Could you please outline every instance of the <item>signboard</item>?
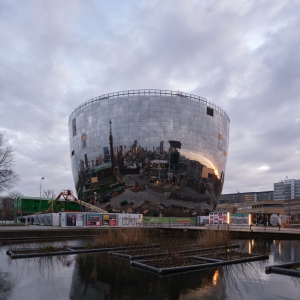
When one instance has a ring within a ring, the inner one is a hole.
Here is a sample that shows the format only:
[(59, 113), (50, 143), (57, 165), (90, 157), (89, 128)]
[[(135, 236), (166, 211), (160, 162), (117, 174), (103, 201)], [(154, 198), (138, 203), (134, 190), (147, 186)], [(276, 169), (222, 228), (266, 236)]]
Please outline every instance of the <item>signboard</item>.
[(116, 226), (116, 218), (113, 218), (113, 217), (109, 219), (109, 226)]
[(211, 212), (209, 215), (209, 224), (215, 225), (224, 224), (229, 224), (229, 213), (227, 212)]
[(66, 226), (75, 226), (82, 227), (83, 225), (83, 214), (81, 213), (66, 213)]
[(94, 214), (89, 213), (87, 214), (86, 225), (89, 226), (100, 226), (102, 225), (101, 214), (97, 214), (93, 213)]
[(102, 217), (102, 225), (105, 226), (116, 226), (116, 214), (103, 214)]
[(125, 227), (129, 226), (128, 227), (136, 226), (142, 223), (142, 218), (144, 217), (140, 214), (119, 214), (118, 222), (119, 226)]
[(279, 224), (279, 214), (275, 214), (259, 213), (255, 213), (251, 214), (251, 222), (253, 226), (257, 226), (261, 225), (266, 226), (278, 226)]
[(67, 218), (67, 226), (76, 226), (76, 214), (70, 213), (68, 213), (66, 214)]

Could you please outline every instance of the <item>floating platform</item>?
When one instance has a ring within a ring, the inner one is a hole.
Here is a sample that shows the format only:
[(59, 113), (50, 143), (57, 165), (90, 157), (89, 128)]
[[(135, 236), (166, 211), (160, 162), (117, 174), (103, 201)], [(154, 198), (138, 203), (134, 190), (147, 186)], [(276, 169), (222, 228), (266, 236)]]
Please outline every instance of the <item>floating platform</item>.
[(154, 273), (160, 276), (166, 276), (198, 270), (236, 264), (269, 259), (269, 255), (263, 255), (251, 254), (235, 250), (240, 246), (236, 244), (228, 245), (209, 248), (199, 248), (199, 246), (189, 250), (183, 250), (174, 248), (170, 251), (161, 248), (147, 249), (138, 249), (130, 250), (130, 249), (118, 251), (109, 251), (109, 255), (130, 260), (131, 266), (137, 268)]
[(184, 258), (188, 260), (188, 264), (179, 266), (171, 267), (161, 267), (153, 266), (153, 260), (134, 261), (134, 260), (130, 262), (132, 267), (142, 269), (150, 272), (155, 273), (161, 277), (165, 276), (176, 275), (176, 274), (205, 269), (219, 267), (223, 266), (256, 261), (269, 259), (269, 255), (254, 255), (248, 254), (249, 256), (238, 259), (228, 260), (215, 259), (207, 257), (197, 256), (191, 256)]
[(300, 277), (300, 262), (295, 262), (286, 264), (281, 264), (270, 266), (266, 266), (265, 269), (265, 273), (267, 274), (274, 273), (279, 274), (292, 276), (296, 277)]
[[(145, 249), (140, 249), (140, 251), (143, 250), (147, 253), (146, 254), (135, 254), (133, 253), (138, 251), (130, 250), (126, 250), (121, 252), (119, 251), (109, 251), (109, 255), (111, 256), (118, 257), (131, 260), (139, 260), (153, 258), (161, 258), (170, 256), (171, 254), (175, 252), (179, 254), (180, 255), (193, 254), (212, 251), (227, 249), (239, 248), (239, 244), (234, 244), (232, 245), (224, 246), (220, 246), (212, 248), (201, 248), (200, 249), (198, 245), (191, 246), (187, 246), (195, 249), (186, 250), (182, 250), (174, 248), (173, 247), (172, 252), (170, 252), (166, 250), (162, 250), (161, 248), (156, 248), (157, 252), (149, 254), (146, 252), (150, 251)], [(183, 248), (182, 246), (181, 249)]]
[(73, 247), (68, 247), (55, 249), (55, 251), (50, 251), (42, 248), (38, 249), (29, 249), (13, 250), (9, 250), (5, 253), (12, 259), (30, 258), (51, 256), (66, 255), (89, 253), (108, 252), (114, 250), (114, 251), (127, 250), (136, 250), (141, 248), (145, 249), (146, 248), (154, 248), (160, 246), (157, 244), (148, 244), (150, 245), (136, 246), (117, 247), (99, 248), (95, 248)]

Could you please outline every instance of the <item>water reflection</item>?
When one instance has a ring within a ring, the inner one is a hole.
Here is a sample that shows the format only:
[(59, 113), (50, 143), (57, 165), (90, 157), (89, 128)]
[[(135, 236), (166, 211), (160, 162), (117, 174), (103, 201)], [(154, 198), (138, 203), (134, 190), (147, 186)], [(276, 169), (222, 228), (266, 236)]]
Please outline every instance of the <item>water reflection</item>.
[(12, 279), (10, 274), (6, 272), (1, 272), (1, 269), (0, 271), (0, 300), (4, 299), (8, 299), (14, 286)]
[(247, 263), (215, 269), (210, 269), (182, 274), (164, 278), (160, 278), (153, 274), (143, 271), (135, 269), (130, 269), (128, 261), (116, 258), (107, 258), (106, 254), (96, 254), (94, 255), (81, 255), (77, 257), (76, 264), (72, 280), (72, 286), (70, 296), (71, 299), (89, 299), (101, 295), (105, 295), (105, 291), (109, 291), (109, 297), (113, 297), (113, 299), (201, 299), (225, 299), (226, 295), (234, 293), (242, 295), (245, 290), (247, 291), (249, 282), (258, 281), (258, 285), (262, 280), (261, 274), (263, 274), (265, 263), (263, 262)]
[(189, 299), (299, 299), (300, 279), (276, 274), (265, 274), (265, 266), (275, 263), (290, 262), (292, 258), (300, 260), (300, 241), (248, 240), (240, 243), (251, 252), (270, 252), (271, 261), (260, 261), (198, 271), (161, 278), (154, 274), (137, 269), (131, 268), (129, 261), (113, 257), (109, 257), (107, 253), (73, 255), (14, 260), (5, 255), (6, 248), (0, 248), (0, 299), (13, 300), (28, 298), (48, 300), (53, 298), (60, 299), (86, 300), (91, 299)]
[(24, 276), (32, 276), (35, 274), (42, 277), (55, 278), (58, 274), (62, 274), (66, 268), (71, 266), (74, 264), (76, 257), (75, 255), (63, 255), (59, 256), (52, 256), (21, 259), (16, 261), (17, 266), (20, 272)]
[(192, 293), (196, 290), (203, 295), (217, 295), (216, 299), (224, 299), (224, 294), (223, 290), (214, 288), (218, 281), (218, 275), (219, 270), (211, 269), (199, 272), (195, 272), (178, 275), (166, 278), (160, 278), (154, 274), (131, 268), (128, 260), (118, 259), (120, 258), (109, 257), (104, 253), (99, 254), (78, 255), (72, 279), (72, 285), (70, 295), (70, 299), (91, 299), (100, 295), (107, 296), (107, 292), (112, 299), (181, 299), (180, 296)]

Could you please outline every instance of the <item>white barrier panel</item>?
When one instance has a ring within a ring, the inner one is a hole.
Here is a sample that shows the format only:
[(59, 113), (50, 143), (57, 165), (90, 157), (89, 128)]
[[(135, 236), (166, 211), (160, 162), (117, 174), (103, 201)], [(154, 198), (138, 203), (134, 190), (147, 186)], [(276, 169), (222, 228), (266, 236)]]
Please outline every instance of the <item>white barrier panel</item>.
[(118, 214), (118, 226), (121, 227), (133, 227), (138, 226), (142, 224), (143, 216), (142, 214)]
[(58, 213), (54, 213), (53, 216), (53, 221), (52, 219), (53, 226), (60, 226), (60, 214)]

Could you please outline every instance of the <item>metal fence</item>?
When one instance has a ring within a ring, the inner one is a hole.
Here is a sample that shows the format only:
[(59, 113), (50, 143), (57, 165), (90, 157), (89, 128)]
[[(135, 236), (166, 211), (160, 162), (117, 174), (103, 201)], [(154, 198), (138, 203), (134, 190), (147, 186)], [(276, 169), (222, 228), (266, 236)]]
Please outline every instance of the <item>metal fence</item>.
[(123, 98), (133, 96), (155, 96), (176, 97), (180, 97), (189, 99), (203, 102), (204, 103), (208, 106), (218, 111), (222, 114), (226, 116), (229, 122), (230, 122), (230, 120), (228, 116), (224, 110), (222, 108), (211, 102), (207, 101), (207, 99), (203, 97), (179, 91), (162, 90), (150, 89), (145, 89), (141, 90), (133, 90), (121, 91), (113, 93), (105, 94), (102, 95), (88, 100), (80, 105), (73, 111), (71, 115), (78, 110), (84, 107), (94, 103), (105, 99), (116, 98)]

